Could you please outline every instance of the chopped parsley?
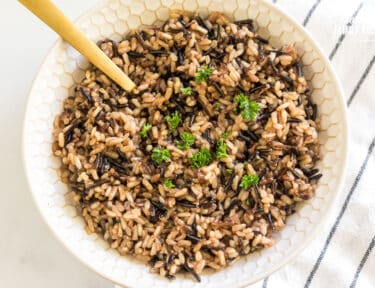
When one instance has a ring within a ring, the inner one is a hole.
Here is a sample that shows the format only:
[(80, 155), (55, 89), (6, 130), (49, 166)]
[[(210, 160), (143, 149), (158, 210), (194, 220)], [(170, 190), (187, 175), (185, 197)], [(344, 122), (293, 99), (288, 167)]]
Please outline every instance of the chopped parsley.
[(187, 87), (183, 88), (184, 87), (180, 88), (180, 92), (184, 95), (187, 95), (188, 96), (193, 94), (193, 91), (191, 87)]
[(244, 175), (242, 178), (240, 185), (240, 187), (244, 188), (245, 189), (249, 189), (250, 187), (250, 186), (258, 184), (259, 180), (259, 177), (256, 175)]
[(230, 136), (231, 132), (230, 131), (226, 131), (222, 133), (222, 138), (225, 139), (226, 139)]
[(225, 170), (227, 174), (233, 174), (233, 169), (228, 168)]
[(164, 182), (165, 187), (169, 189), (174, 188), (175, 186), (171, 180), (169, 179), (165, 179)]
[(197, 169), (201, 168), (201, 167), (209, 164), (211, 160), (211, 155), (209, 149), (205, 148), (202, 148), (200, 151), (193, 154), (190, 160), (190, 162), (193, 168)]
[(152, 128), (152, 125), (148, 123), (144, 124), (142, 129), (140, 133), (140, 135), (142, 138), (146, 138), (147, 136), (148, 131)]
[(169, 150), (160, 148), (156, 147), (158, 148), (154, 148), (152, 152), (151, 158), (156, 164), (160, 164), (169, 160), (170, 156), (170, 154)]
[(177, 148), (181, 149), (182, 150), (186, 150), (190, 148), (194, 143), (195, 139), (193, 135), (192, 134), (187, 132), (182, 132), (180, 136), (181, 140), (177, 146)]
[(176, 111), (170, 115), (167, 115), (165, 118), (165, 119), (168, 123), (171, 131), (176, 130), (179, 125), (179, 124), (181, 121), (181, 119), (179, 115), (178, 111)]
[(195, 81), (199, 83), (203, 83), (202, 82), (207, 80), (210, 75), (211, 75), (213, 71), (210, 67), (206, 66), (203, 66), (201, 70), (198, 70), (195, 76)]
[(221, 107), (221, 103), (220, 102), (216, 102), (214, 106), (214, 109), (217, 111), (219, 111)]
[(225, 143), (223, 138), (220, 138), (217, 145), (216, 152), (216, 159), (219, 160), (228, 156), (226, 151), (227, 147), (227, 144)]
[(253, 121), (256, 117), (260, 110), (260, 108), (258, 104), (254, 101), (249, 100), (249, 98), (242, 93), (241, 92), (238, 96), (234, 97), (234, 103), (238, 103), (241, 110), (241, 114), (244, 119), (249, 121)]

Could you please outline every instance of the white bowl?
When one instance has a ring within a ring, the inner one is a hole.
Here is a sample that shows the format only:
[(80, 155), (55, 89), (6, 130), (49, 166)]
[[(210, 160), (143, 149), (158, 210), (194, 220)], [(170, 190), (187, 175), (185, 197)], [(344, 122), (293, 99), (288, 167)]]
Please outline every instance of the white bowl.
[(318, 104), (321, 129), (319, 136), (322, 158), (318, 166), (323, 174), (314, 197), (300, 206), (296, 214), (288, 218), (286, 228), (275, 235), (276, 243), (273, 247), (245, 257), (232, 266), (219, 272), (202, 276), (202, 283), (196, 283), (189, 277), (182, 276), (173, 281), (162, 278), (149, 272), (149, 267), (128, 257), (122, 257), (97, 235), (87, 235), (84, 229), (84, 223), (73, 207), (66, 204), (64, 198), (67, 188), (58, 177), (59, 161), (53, 157), (51, 148), (53, 120), (62, 109), (62, 102), (72, 91), (75, 84), (79, 83), (88, 64), (86, 60), (62, 40), (58, 40), (46, 58), (34, 82), (29, 96), (24, 127), (24, 164), (32, 193), (43, 217), (54, 233), (73, 254), (85, 264), (103, 276), (118, 284), (129, 287), (239, 287), (253, 283), (269, 275), (290, 261), (308, 245), (327, 220), (329, 212), (335, 203), (335, 199), (341, 188), (346, 161), (347, 149), (347, 129), (346, 110), (343, 99), (343, 94), (337, 78), (327, 58), (305, 30), (293, 20), (271, 4), (262, 0), (156, 0), (132, 1), (108, 0), (80, 18), (77, 25), (95, 41), (105, 38), (119, 39), (129, 29), (167, 19), (169, 9), (181, 9), (201, 12), (204, 16), (210, 11), (220, 11), (237, 20), (247, 18), (254, 19), (260, 35), (270, 40), (271, 44), (278, 46), (294, 43), (302, 57), (305, 75), (312, 88), (312, 100)]

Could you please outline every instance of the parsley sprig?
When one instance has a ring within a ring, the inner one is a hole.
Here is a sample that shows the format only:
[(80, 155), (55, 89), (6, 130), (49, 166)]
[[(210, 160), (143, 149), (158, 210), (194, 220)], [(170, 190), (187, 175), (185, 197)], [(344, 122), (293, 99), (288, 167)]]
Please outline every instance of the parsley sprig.
[(225, 170), (227, 174), (232, 174), (233, 173), (233, 169), (228, 168)]
[(240, 187), (245, 188), (243, 189), (248, 189), (253, 185), (257, 185), (259, 181), (259, 177), (256, 175), (251, 175), (247, 174), (249, 175), (244, 175), (241, 180)]
[(142, 129), (140, 133), (140, 135), (142, 138), (146, 138), (149, 130), (152, 128), (152, 125), (148, 123), (147, 123), (145, 124), (144, 124)]
[(209, 149), (205, 148), (202, 148), (200, 151), (193, 154), (190, 160), (191, 164), (193, 168), (198, 169), (204, 166), (209, 164), (211, 160), (211, 155)]
[(169, 179), (165, 179), (164, 182), (165, 187), (169, 189), (174, 188), (175, 186), (171, 180)]
[(235, 97), (234, 98), (234, 103), (238, 103), (241, 110), (241, 114), (244, 119), (249, 121), (253, 121), (256, 117), (260, 110), (260, 106), (254, 101), (249, 100), (249, 98), (242, 93), (241, 93)]
[(226, 151), (227, 147), (227, 144), (225, 143), (223, 138), (220, 138), (217, 145), (216, 152), (216, 159), (219, 160), (228, 156)]
[(203, 66), (201, 70), (198, 70), (195, 76), (195, 81), (199, 83), (203, 83), (202, 82), (207, 80), (210, 75), (211, 75), (213, 71), (210, 67), (206, 66)]
[(193, 92), (192, 87), (182, 87), (181, 89), (180, 87), (180, 92), (184, 95), (185, 95), (189, 96), (193, 94)]
[(177, 148), (178, 148), (182, 150), (187, 150), (194, 144), (195, 138), (192, 134), (187, 132), (182, 132), (180, 136), (181, 140), (177, 146)]
[(232, 131), (226, 131), (222, 133), (222, 138), (225, 139), (226, 139), (230, 136), (231, 132)]
[(160, 164), (163, 162), (167, 162), (170, 158), (170, 154), (169, 150), (157, 147), (153, 149), (152, 153), (151, 158), (156, 164)]
[(179, 124), (181, 121), (181, 117), (179, 115), (178, 111), (176, 111), (170, 115), (167, 115), (165, 118), (165, 119), (168, 123), (171, 131), (176, 130), (179, 125)]

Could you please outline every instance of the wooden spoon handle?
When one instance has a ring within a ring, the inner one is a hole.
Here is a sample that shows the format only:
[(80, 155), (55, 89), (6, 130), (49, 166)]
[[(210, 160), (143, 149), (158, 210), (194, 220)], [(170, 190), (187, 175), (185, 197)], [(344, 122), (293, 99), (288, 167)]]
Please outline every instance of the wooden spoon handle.
[(107, 57), (105, 53), (101, 50), (64, 15), (50, 0), (19, 0), (22, 4), (45, 23), (83, 55), (93, 64), (107, 75), (115, 82), (127, 91), (131, 91), (135, 86), (134, 82), (117, 66)]

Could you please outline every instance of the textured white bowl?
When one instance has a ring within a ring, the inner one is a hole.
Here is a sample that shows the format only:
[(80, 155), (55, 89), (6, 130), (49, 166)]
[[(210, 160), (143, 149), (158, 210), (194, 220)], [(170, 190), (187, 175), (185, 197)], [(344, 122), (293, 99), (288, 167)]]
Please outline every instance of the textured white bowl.
[(167, 19), (169, 9), (181, 9), (201, 12), (204, 16), (210, 11), (220, 11), (234, 19), (253, 18), (260, 34), (276, 46), (294, 43), (303, 61), (305, 75), (312, 88), (312, 100), (318, 104), (321, 127), (319, 138), (321, 146), (322, 160), (318, 165), (323, 174), (314, 198), (300, 206), (296, 214), (288, 218), (286, 229), (275, 235), (277, 243), (273, 247), (245, 257), (234, 265), (217, 273), (203, 276), (200, 284), (192, 281), (190, 277), (178, 277), (173, 282), (150, 273), (147, 266), (128, 257), (122, 257), (108, 246), (106, 242), (96, 235), (87, 235), (84, 229), (84, 223), (73, 207), (66, 204), (64, 198), (67, 188), (58, 178), (59, 161), (53, 157), (51, 150), (53, 120), (62, 109), (63, 99), (72, 93), (74, 85), (80, 81), (88, 64), (86, 60), (62, 40), (58, 40), (46, 58), (35, 80), (29, 96), (24, 127), (24, 163), (31, 190), (40, 211), (50, 228), (69, 250), (85, 264), (103, 276), (121, 285), (129, 287), (240, 287), (253, 283), (267, 276), (293, 259), (312, 239), (325, 223), (330, 209), (334, 205), (335, 197), (341, 189), (347, 154), (347, 128), (346, 111), (341, 88), (329, 62), (307, 32), (297, 23), (272, 5), (262, 0), (151, 0), (137, 1), (107, 0), (78, 20), (77, 25), (95, 41), (106, 38), (118, 40), (130, 29)]

